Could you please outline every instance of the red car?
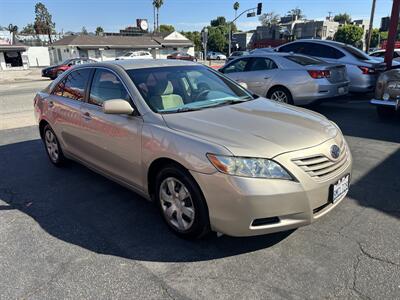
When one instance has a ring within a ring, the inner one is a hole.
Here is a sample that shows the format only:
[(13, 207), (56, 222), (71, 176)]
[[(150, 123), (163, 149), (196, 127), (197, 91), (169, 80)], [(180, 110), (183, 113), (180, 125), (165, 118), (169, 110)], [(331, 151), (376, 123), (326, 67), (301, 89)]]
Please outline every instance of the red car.
[(42, 77), (47, 77), (53, 80), (59, 76), (60, 74), (69, 69), (73, 66), (76, 65), (96, 62), (97, 61), (91, 59), (85, 58), (71, 58), (73, 59), (68, 59), (62, 63), (58, 65), (48, 67), (42, 70)]
[(187, 53), (181, 52), (175, 52), (167, 56), (167, 59), (173, 59), (184, 60), (193, 61), (197, 61), (197, 59), (193, 56)]

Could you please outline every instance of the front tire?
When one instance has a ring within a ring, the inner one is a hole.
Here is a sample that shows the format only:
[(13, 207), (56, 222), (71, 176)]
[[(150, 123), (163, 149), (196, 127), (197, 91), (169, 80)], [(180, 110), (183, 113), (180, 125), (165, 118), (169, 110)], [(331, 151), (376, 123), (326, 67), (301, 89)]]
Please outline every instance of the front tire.
[(209, 217), (206, 203), (201, 191), (197, 184), (187, 171), (175, 165), (169, 165), (161, 170), (156, 177), (156, 188), (155, 199), (164, 220), (171, 230), (180, 237), (188, 239), (194, 239), (203, 237), (210, 232)]
[(66, 159), (63, 153), (57, 138), (54, 132), (50, 126), (51, 125), (46, 125), (43, 130), (43, 141), (45, 146), (46, 152), (50, 160), (55, 166), (59, 167), (63, 165), (65, 163)]

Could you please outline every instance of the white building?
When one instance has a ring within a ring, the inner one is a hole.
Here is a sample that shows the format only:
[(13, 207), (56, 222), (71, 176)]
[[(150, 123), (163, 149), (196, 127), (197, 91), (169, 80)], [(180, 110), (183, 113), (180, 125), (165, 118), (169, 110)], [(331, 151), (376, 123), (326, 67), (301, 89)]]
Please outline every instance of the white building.
[(28, 69), (28, 59), (26, 54), (25, 56), (25, 52), (29, 48), (17, 41), (16, 41), (11, 33), (7, 31), (0, 31), (0, 70), (23, 69)]
[(194, 55), (194, 47), (193, 43), (181, 34), (177, 32), (173, 32), (166, 35), (119, 36), (100, 36), (78, 35), (67, 36), (62, 39), (55, 42), (49, 47), (50, 59), (52, 64), (60, 63), (66, 59), (78, 57), (86, 57), (100, 61), (113, 60), (117, 57), (121, 56), (129, 51), (144, 50), (151, 52), (154, 58), (165, 58), (170, 54), (176, 51), (182, 51)]

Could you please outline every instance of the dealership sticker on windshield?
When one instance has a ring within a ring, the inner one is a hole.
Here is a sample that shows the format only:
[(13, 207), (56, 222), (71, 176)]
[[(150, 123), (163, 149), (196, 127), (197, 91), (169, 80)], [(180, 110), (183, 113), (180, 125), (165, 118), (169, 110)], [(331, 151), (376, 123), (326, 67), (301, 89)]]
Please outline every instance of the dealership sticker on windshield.
[(331, 186), (331, 199), (332, 203), (334, 203), (343, 195), (347, 194), (347, 193), (349, 189), (349, 185), (350, 175), (348, 174), (337, 181), (337, 183)]

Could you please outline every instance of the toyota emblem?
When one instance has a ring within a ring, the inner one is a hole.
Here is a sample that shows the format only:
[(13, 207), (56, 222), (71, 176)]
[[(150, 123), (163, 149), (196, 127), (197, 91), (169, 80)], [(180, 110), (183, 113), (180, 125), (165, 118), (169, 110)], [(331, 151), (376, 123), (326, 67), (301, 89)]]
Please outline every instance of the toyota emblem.
[(337, 145), (333, 145), (333, 147), (332, 145), (330, 151), (332, 158), (337, 159), (340, 155), (340, 149)]

